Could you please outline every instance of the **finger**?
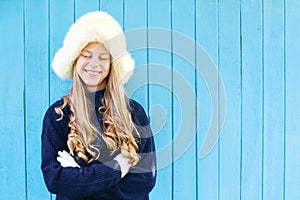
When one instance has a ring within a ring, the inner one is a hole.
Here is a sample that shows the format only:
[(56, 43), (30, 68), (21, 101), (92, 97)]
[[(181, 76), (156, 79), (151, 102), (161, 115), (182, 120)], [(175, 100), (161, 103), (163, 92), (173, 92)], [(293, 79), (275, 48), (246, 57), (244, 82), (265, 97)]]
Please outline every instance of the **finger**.
[(71, 157), (70, 154), (69, 154), (65, 151), (59, 151), (58, 155), (59, 153), (59, 157), (60, 156), (65, 159), (69, 159)]
[(59, 150), (58, 155), (63, 158), (67, 158), (68, 154), (69, 153), (65, 153), (65, 151), (60, 151)]
[(58, 155), (61, 156), (62, 156), (62, 151), (58, 151)]
[(57, 158), (58, 162), (60, 162), (61, 166), (66, 167), (77, 167), (81, 168), (80, 167), (73, 157), (66, 151), (64, 150), (58, 152), (59, 156)]
[(69, 164), (70, 165), (75, 166), (73, 165), (78, 165), (78, 164), (72, 156), (68, 154), (64, 155), (64, 158), (65, 162)]
[(69, 159), (67, 160), (73, 161), (74, 159), (68, 152), (64, 151), (63, 152), (64, 158)]
[(68, 162), (68, 161), (61, 157), (57, 157), (57, 161), (61, 164), (62, 167), (68, 167), (72, 166), (71, 163)]
[(63, 154), (62, 156), (58, 156), (57, 159), (61, 164), (68, 165), (68, 163), (73, 163), (69, 160), (71, 159), (66, 158)]
[(57, 156), (57, 161), (61, 163), (61, 165), (66, 165), (70, 162), (64, 158), (59, 156), (58, 158)]
[(59, 156), (58, 155), (57, 160), (60, 164), (61, 163), (63, 162), (63, 159)]
[(71, 162), (75, 162), (74, 158), (68, 153), (67, 152), (63, 152), (65, 153), (63, 154), (65, 159)]
[(62, 154), (66, 156), (69, 156), (70, 155), (67, 151), (63, 150)]

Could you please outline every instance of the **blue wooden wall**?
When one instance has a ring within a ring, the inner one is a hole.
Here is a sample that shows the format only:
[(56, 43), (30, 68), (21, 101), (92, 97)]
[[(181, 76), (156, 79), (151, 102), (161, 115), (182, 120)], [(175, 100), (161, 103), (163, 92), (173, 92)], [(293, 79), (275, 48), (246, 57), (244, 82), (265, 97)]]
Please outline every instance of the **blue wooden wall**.
[[(40, 149), (41, 143), (40, 139), (43, 115), (48, 106), (68, 92), (72, 81), (63, 81), (56, 77), (50, 67), (53, 56), (60, 46), (69, 27), (74, 21), (86, 12), (97, 10), (103, 10), (115, 17), (129, 35), (128, 46), (136, 62), (136, 74), (128, 84), (129, 94), (143, 105), (150, 116), (158, 153), (158, 175), (157, 184), (151, 194), (152, 200), (192, 200), (196, 199), (211, 200), (259, 199), (272, 200), (282, 199), (293, 200), (300, 199), (300, 156), (299, 152), (300, 130), (300, 94), (298, 89), (300, 73), (300, 0), (51, 0), (45, 1), (23, 0), (0, 0), (0, 178), (0, 200), (27, 200), (54, 199), (45, 187), (40, 168), (41, 158)], [(205, 142), (211, 139), (209, 148), (205, 148)], [(210, 73), (213, 68), (219, 73)], [(212, 128), (212, 134), (208, 131)]]

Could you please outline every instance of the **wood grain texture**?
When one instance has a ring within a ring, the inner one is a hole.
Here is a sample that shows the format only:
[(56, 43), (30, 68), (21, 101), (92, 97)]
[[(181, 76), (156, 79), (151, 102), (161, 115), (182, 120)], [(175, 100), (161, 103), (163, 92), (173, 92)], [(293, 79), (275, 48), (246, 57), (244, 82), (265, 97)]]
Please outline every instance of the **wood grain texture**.
[(284, 109), (285, 105), (284, 96), (285, 79), (284, 54), (284, 2), (279, 0), (275, 1), (264, 0), (264, 6), (263, 18), (264, 28), (263, 35), (264, 41), (263, 46), (264, 64), (264, 73), (263, 77), (264, 83), (264, 122), (263, 120), (264, 128), (264, 132), (263, 167), (263, 199), (284, 199), (284, 148), (285, 150), (284, 141)]
[[(218, 199), (218, 149), (216, 145), (207, 154), (204, 158), (200, 158), (200, 153), (204, 142), (211, 124), (212, 117), (217, 108), (216, 101), (211, 99), (211, 96), (217, 96), (217, 89), (210, 91), (207, 85), (207, 78), (211, 80), (212, 86), (213, 88), (217, 88), (218, 82), (218, 78), (216, 74), (211, 77), (203, 77), (202, 74), (197, 74), (197, 100), (200, 111), (200, 116), (198, 119), (200, 123), (197, 131), (198, 163), (198, 176), (197, 185), (198, 183), (197, 193), (198, 199)], [(201, 0), (196, 2), (196, 40), (202, 48), (210, 57), (217, 67), (218, 57), (218, 13), (218, 3), (216, 0), (210, 1)], [(199, 56), (197, 51), (196, 63), (200, 66), (201, 71), (209, 71), (206, 64), (206, 60), (202, 60)], [(217, 126), (213, 128), (217, 131)]]
[(263, 43), (262, 34), (262, 8), (261, 1), (257, 0), (258, 1), (241, 1), (241, 24), (242, 46), (241, 50), (242, 64), (242, 125), (242, 152), (241, 156), (242, 162), (241, 171), (241, 195), (242, 199), (262, 199), (262, 169), (263, 165), (262, 161), (263, 149), (263, 140), (264, 136), (263, 127), (263, 72), (264, 68), (262, 60), (263, 57), (262, 52)]
[(285, 134), (286, 139), (285, 144), (285, 157), (286, 161), (285, 166), (285, 183), (284, 187), (285, 191), (285, 199), (299, 199), (300, 197), (299, 187), (300, 183), (300, 169), (299, 171), (300, 163), (300, 156), (298, 153), (299, 144), (298, 143), (300, 136), (300, 126), (299, 122), (300, 116), (300, 111), (299, 102), (300, 96), (298, 85), (299, 77), (300, 73), (299, 62), (299, 50), (300, 40), (299, 36), (300, 32), (300, 28), (296, 24), (300, 19), (299, 9), (300, 7), (300, 2), (295, 0), (286, 0), (285, 3), (285, 61), (285, 78), (286, 88), (285, 99), (286, 103), (285, 108), (286, 115), (285, 124)]
[[(156, 185), (151, 195), (151, 199), (162, 199), (171, 200), (173, 196), (173, 189), (172, 185), (173, 183), (172, 174), (173, 170), (172, 159), (172, 148), (171, 144), (172, 140), (172, 91), (171, 86), (172, 82), (171, 79), (172, 74), (171, 65), (172, 61), (171, 50), (171, 33), (170, 31), (165, 34), (161, 34), (162, 31), (171, 29), (171, 1), (169, 0), (164, 1), (156, 0), (152, 0), (148, 2), (148, 27), (153, 28), (157, 27), (158, 31), (150, 33), (148, 37), (148, 44), (149, 48), (148, 52), (149, 58), (149, 103), (151, 122), (151, 127), (155, 136), (155, 142), (157, 151), (162, 153), (157, 154), (158, 172)], [(163, 192), (160, 188), (164, 188)]]
[(49, 199), (49, 194), (46, 189), (40, 168), (41, 146), (41, 142), (40, 138), (42, 127), (43, 116), (49, 104), (49, 51), (49, 42), (48, 44), (49, 28), (48, 3), (42, 1), (38, 3), (29, 1), (26, 1), (24, 11), (25, 9), (25, 56), (25, 102), (26, 116), (25, 114), (26, 122), (25, 126), (26, 136), (26, 157), (27, 179), (27, 199)]
[(0, 165), (0, 172), (1, 176), (0, 185), (0, 199), (27, 199), (27, 179), (29, 178), (27, 175), (26, 157), (25, 118), (26, 113), (24, 99), (24, 43), (24, 13), (23, 2), (14, 0), (1, 2), (0, 9), (0, 30), (1, 34), (0, 41), (0, 64), (2, 71), (0, 77), (0, 139), (1, 143), (0, 148), (0, 154), (1, 158)]
[(241, 137), (241, 97), (242, 89), (240, 85), (241, 81), (241, 72), (240, 31), (240, 2), (227, 0), (228, 1), (219, 1), (218, 10), (219, 8), (219, 41), (219, 72), (225, 85), (226, 99), (226, 113), (225, 124), (220, 136), (219, 157), (219, 199), (239, 199), (240, 195), (240, 177), (241, 169), (240, 171)]
[[(173, 150), (174, 168), (173, 177), (174, 183), (173, 199), (196, 199), (197, 194), (196, 183), (195, 185), (197, 172), (196, 165), (196, 144), (195, 140), (196, 130), (196, 102), (195, 77), (195, 15), (196, 15), (194, 2), (190, 1), (183, 4), (178, 1), (172, 1), (172, 44), (173, 58), (172, 65), (173, 72), (172, 76), (173, 104)], [(187, 38), (186, 42), (181, 38), (183, 35)], [(189, 137), (190, 134), (193, 137)], [(183, 52), (183, 54), (178, 52)]]

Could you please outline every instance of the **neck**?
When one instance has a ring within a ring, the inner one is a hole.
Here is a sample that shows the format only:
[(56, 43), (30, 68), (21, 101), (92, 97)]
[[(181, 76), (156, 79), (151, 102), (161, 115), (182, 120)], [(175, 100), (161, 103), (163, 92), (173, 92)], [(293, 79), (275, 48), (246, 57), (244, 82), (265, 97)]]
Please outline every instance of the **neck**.
[(86, 85), (85, 86), (86, 91), (90, 93), (99, 91), (105, 89), (107, 84), (107, 80), (104, 80), (102, 83), (96, 86), (92, 86)]

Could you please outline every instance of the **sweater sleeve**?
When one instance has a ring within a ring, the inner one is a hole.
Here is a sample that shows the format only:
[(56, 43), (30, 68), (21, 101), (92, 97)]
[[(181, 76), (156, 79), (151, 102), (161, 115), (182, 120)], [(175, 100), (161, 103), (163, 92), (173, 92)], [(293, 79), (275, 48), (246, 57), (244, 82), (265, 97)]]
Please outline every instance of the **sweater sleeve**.
[(127, 175), (118, 183), (109, 188), (100, 191), (93, 194), (92, 197), (96, 198), (100, 198), (114, 200), (130, 200), (134, 199), (138, 200), (143, 199), (148, 199), (148, 196), (155, 184), (156, 180), (156, 163), (155, 146), (151, 130), (148, 119), (142, 107), (136, 102), (132, 102), (133, 104), (133, 118), (139, 131), (141, 139), (139, 146), (139, 154), (141, 158), (137, 165), (133, 167)]
[(43, 123), (42, 138), (42, 163), (41, 167), (46, 185), (49, 191), (52, 193), (70, 197), (74, 197), (79, 198), (88, 196), (100, 190), (103, 190), (117, 184), (121, 179), (120, 165), (114, 160), (103, 163), (96, 161), (87, 166), (79, 168), (75, 167), (61, 167), (60, 163), (56, 160), (58, 155), (58, 151), (67, 150), (67, 145), (66, 145), (68, 129), (68, 117), (65, 115), (61, 121), (56, 121), (60, 117), (55, 113), (54, 108), (60, 104), (56, 101), (46, 112)]

